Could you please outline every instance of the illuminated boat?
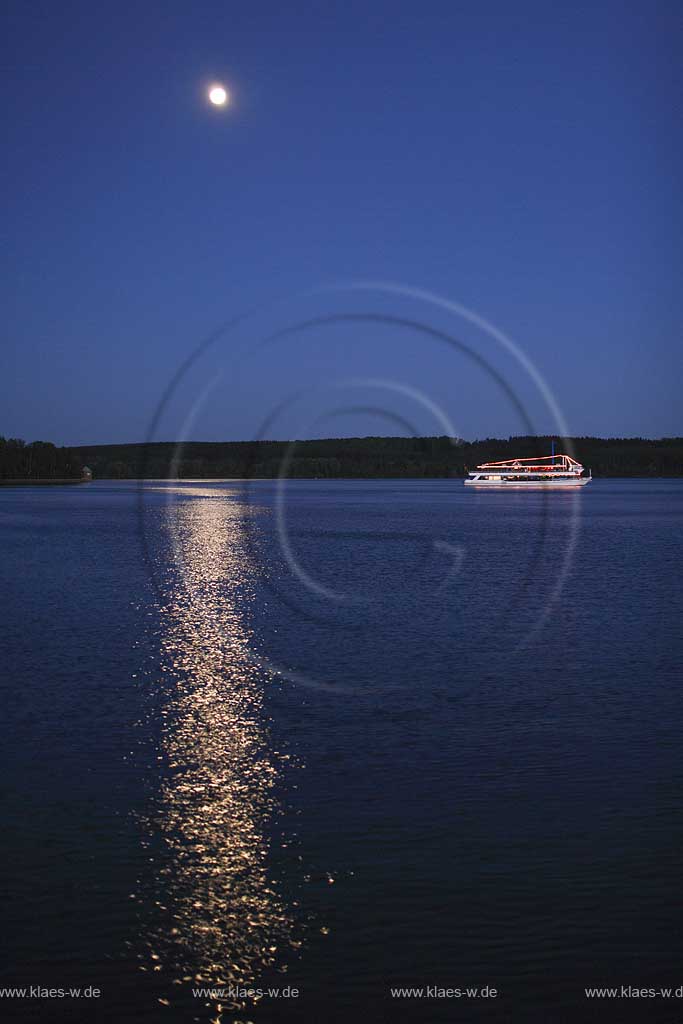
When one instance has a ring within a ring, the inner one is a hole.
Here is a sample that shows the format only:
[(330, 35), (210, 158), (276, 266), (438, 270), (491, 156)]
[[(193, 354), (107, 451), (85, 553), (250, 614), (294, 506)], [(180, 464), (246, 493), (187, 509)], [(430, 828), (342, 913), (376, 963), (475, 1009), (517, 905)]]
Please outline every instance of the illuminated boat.
[(591, 473), (584, 477), (584, 467), (567, 454), (553, 454), (549, 456), (501, 461), (481, 464), (474, 470), (469, 472), (464, 482), (465, 487), (511, 489), (516, 488), (527, 490), (536, 489), (561, 489), (581, 487), (592, 479)]

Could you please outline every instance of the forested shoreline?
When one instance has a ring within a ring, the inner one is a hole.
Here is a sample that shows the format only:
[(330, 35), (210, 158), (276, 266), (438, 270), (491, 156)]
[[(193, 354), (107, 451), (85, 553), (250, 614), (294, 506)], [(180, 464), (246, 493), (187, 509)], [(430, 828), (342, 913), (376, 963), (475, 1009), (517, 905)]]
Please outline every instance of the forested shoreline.
[(460, 477), (482, 461), (549, 454), (554, 439), (557, 451), (568, 450), (598, 477), (648, 477), (683, 476), (683, 438), (648, 439), (579, 437), (568, 439), (529, 436), (456, 442), (446, 437), (383, 437), (339, 438), (301, 441), (205, 442), (99, 445), (58, 447), (49, 442), (0, 438), (0, 481), (81, 479), (84, 467), (91, 468), (94, 479), (185, 478), (274, 478), (287, 459), (286, 475), (297, 478), (421, 478)]
[(19, 482), (43, 482), (67, 480), (81, 480), (83, 475), (83, 463), (77, 449), (66, 447), (57, 447), (52, 442), (38, 441), (27, 443), (21, 439), (0, 437), (0, 482), (14, 481)]
[[(74, 449), (82, 463), (90, 467), (95, 478), (135, 479), (141, 478), (272, 478), (280, 473), (284, 458), (288, 459), (286, 475), (297, 478), (342, 478), (461, 477), (480, 462), (496, 459), (545, 455), (550, 452), (553, 438), (531, 436), (456, 442), (446, 437), (365, 437), (298, 441), (220, 442), (196, 442), (85, 446)], [(556, 442), (556, 451), (572, 448), (576, 457), (597, 476), (683, 476), (683, 438), (662, 439), (577, 437)]]

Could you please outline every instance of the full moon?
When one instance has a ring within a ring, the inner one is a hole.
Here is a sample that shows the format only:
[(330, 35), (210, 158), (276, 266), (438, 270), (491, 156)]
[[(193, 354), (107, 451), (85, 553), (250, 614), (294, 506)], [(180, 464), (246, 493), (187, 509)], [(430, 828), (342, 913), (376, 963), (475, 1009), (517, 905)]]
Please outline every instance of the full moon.
[(210, 88), (208, 95), (208, 97), (211, 103), (216, 106), (223, 106), (227, 104), (229, 99), (229, 95), (225, 88), (219, 85), (215, 85)]

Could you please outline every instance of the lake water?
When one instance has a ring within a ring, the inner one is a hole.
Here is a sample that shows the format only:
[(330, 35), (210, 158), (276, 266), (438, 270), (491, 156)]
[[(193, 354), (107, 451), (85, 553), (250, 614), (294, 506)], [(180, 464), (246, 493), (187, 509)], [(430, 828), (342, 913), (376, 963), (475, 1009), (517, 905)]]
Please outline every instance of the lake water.
[[(681, 986), (680, 855), (682, 840), (683, 732), (680, 643), (683, 480), (596, 480), (580, 493), (468, 493), (459, 481), (294, 481), (281, 493), (274, 482), (100, 483), (78, 487), (0, 489), (5, 765), (2, 775), (6, 952), (0, 986), (99, 987), (100, 999), (3, 999), (4, 1018), (125, 1021), (458, 1021), (681, 1020), (683, 999), (586, 1000), (587, 985)], [(392, 987), (496, 988), (497, 996), (398, 998)], [(235, 988), (289, 989), (251, 1001)], [(192, 995), (199, 988), (224, 988), (222, 998)]]

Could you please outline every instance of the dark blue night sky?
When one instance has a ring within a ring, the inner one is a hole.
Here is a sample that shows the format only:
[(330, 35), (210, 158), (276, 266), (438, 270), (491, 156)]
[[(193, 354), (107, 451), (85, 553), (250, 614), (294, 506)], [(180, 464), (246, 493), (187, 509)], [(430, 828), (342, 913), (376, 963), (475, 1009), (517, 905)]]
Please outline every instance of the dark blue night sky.
[[(582, 5), (533, 2), (296, 4), (266, 3), (9, 3), (4, 28), (2, 346), (0, 434), (73, 443), (143, 440), (163, 390), (182, 360), (219, 325), (255, 307), (258, 315), (220, 339), (182, 382), (159, 423), (156, 437), (240, 440), (265, 430), (271, 436), (398, 434), (401, 415), (420, 433), (444, 433), (432, 411), (437, 407), (465, 438), (527, 432), (515, 409), (477, 362), (405, 325), (367, 321), (328, 322), (262, 346), (268, 334), (312, 317), (367, 312), (425, 322), (462, 339), (512, 383), (539, 433), (557, 428), (523, 372), (472, 324), (412, 296), (375, 292), (302, 294), (318, 285), (387, 280), (436, 293), (474, 310), (512, 337), (552, 387), (571, 434), (680, 435), (680, 173), (681, 16), (679, 4), (619, 1)], [(223, 81), (234, 93), (230, 109), (211, 109), (204, 94), (213, 81)]]

